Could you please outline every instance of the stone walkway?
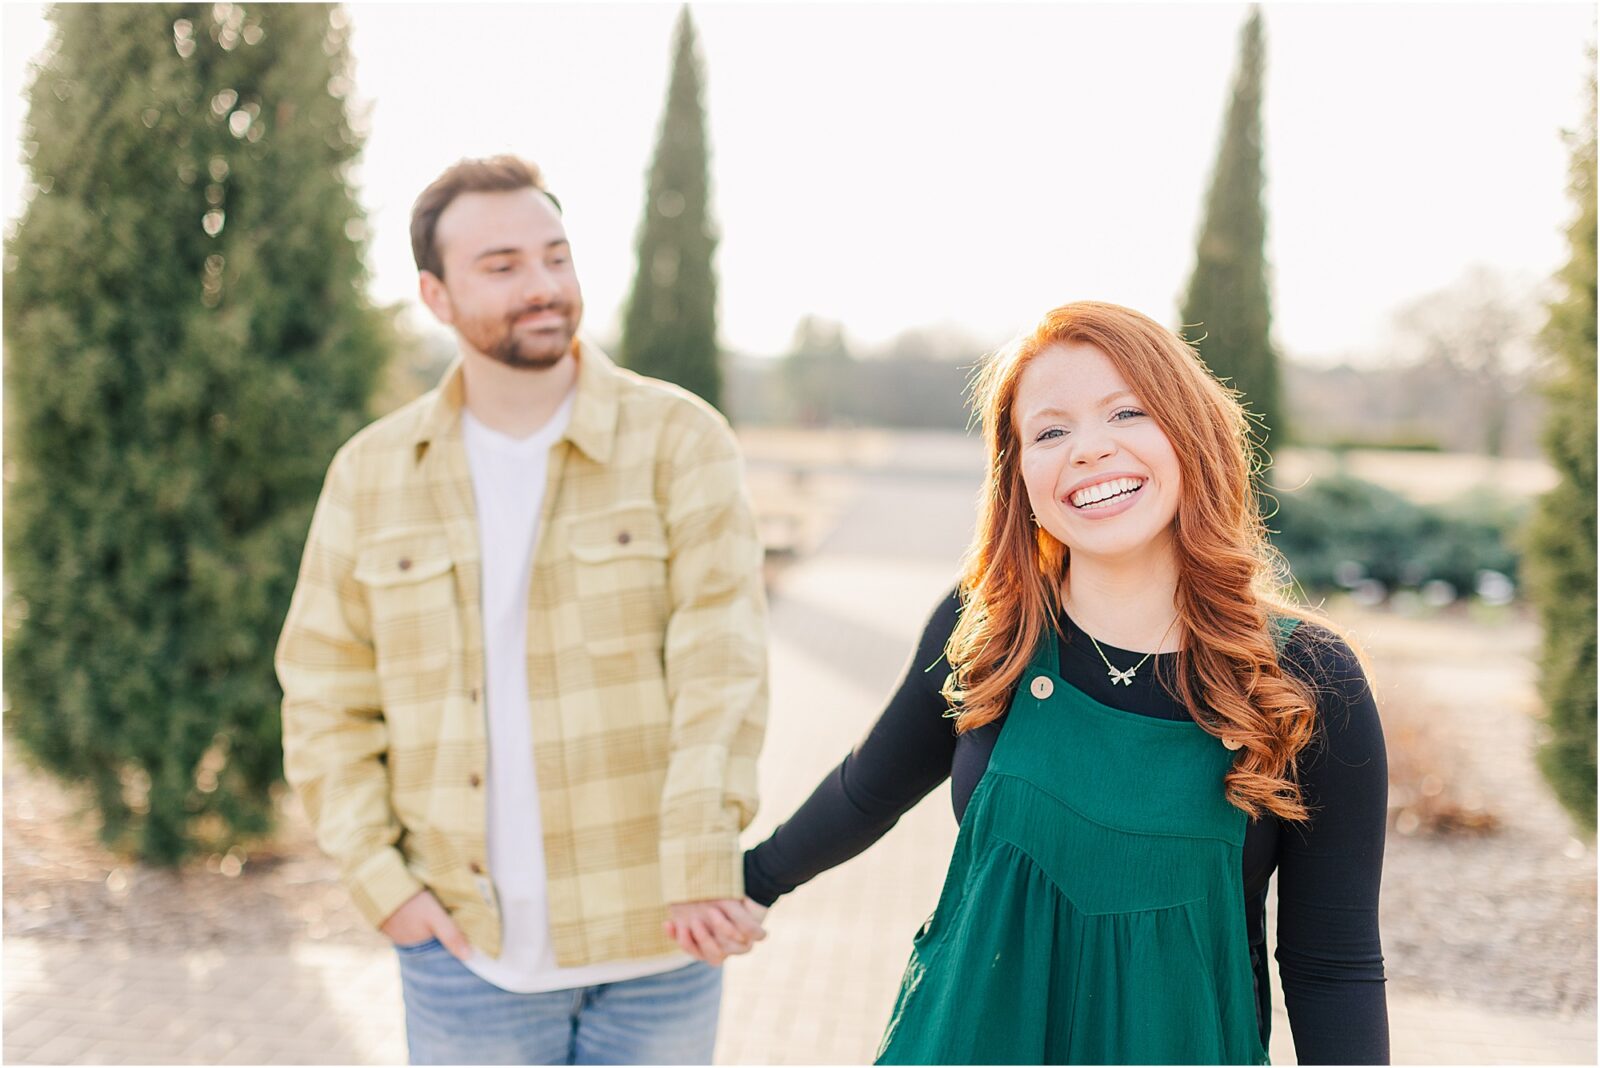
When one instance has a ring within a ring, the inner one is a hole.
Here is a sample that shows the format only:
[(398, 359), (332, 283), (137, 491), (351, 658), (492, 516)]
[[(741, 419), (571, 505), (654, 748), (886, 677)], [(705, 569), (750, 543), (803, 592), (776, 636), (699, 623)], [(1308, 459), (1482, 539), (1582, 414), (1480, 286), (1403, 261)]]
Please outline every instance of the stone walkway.
[[(220, 947), (137, 955), (117, 945), (84, 946), (13, 935), (4, 945), (4, 1061), (25, 1064), (199, 1063), (242, 1064), (402, 1064), (406, 1053), (394, 956), (376, 935), (366, 944), (293, 942), (277, 952), (230, 953)], [(771, 727), (762, 762), (763, 809), (746, 840), (756, 842), (799, 803), (867, 728), (909, 651), (922, 618), (950, 583), (970, 529), (975, 476), (957, 452), (955, 464), (910, 478), (868, 474), (819, 551), (786, 571), (773, 606)], [(824, 875), (780, 903), (768, 918), (769, 938), (752, 954), (728, 964), (718, 1063), (825, 1064), (870, 1062), (892, 1002), (913, 933), (933, 906), (955, 836), (947, 789), (941, 787), (863, 857)], [(1395, 1064), (1596, 1063), (1594, 1014), (1568, 1019), (1518, 1015), (1440, 999), (1390, 984), (1389, 1002)], [(931, 466), (941, 444), (906, 437), (895, 460)], [(1288, 1026), (1280, 1010), (1271, 1049), (1274, 1063), (1294, 1062)]]

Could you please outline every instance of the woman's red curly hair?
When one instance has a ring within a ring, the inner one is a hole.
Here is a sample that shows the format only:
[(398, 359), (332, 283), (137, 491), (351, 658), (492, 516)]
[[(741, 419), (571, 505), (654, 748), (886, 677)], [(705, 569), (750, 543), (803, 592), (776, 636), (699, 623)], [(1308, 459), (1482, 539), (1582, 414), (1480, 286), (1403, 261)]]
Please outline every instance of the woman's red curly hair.
[(1268, 542), (1253, 481), (1257, 457), (1248, 417), (1238, 398), (1211, 374), (1195, 351), (1173, 332), (1136, 311), (1108, 303), (1076, 302), (1053, 309), (1027, 334), (987, 359), (974, 380), (972, 404), (983, 427), (989, 459), (977, 527), (960, 579), (963, 611), (945, 652), (953, 670), (944, 687), (962, 733), (1001, 717), (1039, 643), (1054, 626), (1069, 563), (1068, 548), (1034, 522), (1021, 471), (1014, 407), (1020, 374), (1031, 359), (1052, 346), (1074, 342), (1093, 345), (1105, 354), (1173, 445), (1181, 472), (1180, 500), (1173, 523), (1178, 572), (1176, 599), (1182, 650), (1167, 686), (1206, 731), (1243, 744), (1223, 784), (1228, 800), (1253, 818), (1267, 812), (1295, 822), (1309, 817), (1295, 774), (1296, 756), (1314, 739), (1316, 708), (1310, 684), (1281, 670), (1268, 616), (1284, 615), (1328, 625), (1325, 619), (1280, 597), (1282, 564)]

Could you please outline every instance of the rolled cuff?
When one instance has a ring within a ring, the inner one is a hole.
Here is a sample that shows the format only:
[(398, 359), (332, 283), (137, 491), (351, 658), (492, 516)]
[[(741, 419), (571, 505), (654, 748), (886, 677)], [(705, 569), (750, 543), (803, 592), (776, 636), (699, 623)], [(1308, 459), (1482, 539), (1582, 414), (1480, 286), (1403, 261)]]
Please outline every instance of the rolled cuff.
[(742, 898), (744, 894), (743, 859), (736, 832), (665, 840), (661, 844), (660, 861), (664, 902), (669, 905), (695, 901)]
[(410, 872), (400, 851), (392, 847), (381, 850), (346, 874), (345, 883), (357, 908), (373, 927), (377, 928), (407, 901), (426, 887)]
[(745, 895), (758, 904), (770, 908), (786, 892), (778, 888), (776, 884), (764, 877), (753, 849), (744, 853), (742, 866), (745, 890)]

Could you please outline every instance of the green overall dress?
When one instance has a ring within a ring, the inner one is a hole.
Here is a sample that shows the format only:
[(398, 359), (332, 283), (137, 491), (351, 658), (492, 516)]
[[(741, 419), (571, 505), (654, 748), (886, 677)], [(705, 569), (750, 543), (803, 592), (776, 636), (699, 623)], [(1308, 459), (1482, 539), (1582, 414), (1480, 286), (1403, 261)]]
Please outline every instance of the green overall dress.
[(1242, 857), (1247, 817), (1225, 800), (1222, 782), (1236, 755), (1190, 720), (1170, 722), (1099, 704), (1061, 679), (1055, 633), (1049, 632), (1020, 683), (986, 771), (968, 803), (938, 907), (917, 938), (877, 1060), (881, 1064), (1268, 1063), (1260, 1035), (1244, 919)]

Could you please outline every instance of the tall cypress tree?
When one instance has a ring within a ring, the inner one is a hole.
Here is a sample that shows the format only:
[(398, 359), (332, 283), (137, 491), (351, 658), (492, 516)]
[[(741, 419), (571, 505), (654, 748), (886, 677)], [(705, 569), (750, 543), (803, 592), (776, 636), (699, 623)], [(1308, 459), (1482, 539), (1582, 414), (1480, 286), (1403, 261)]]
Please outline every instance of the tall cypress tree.
[(1539, 754), (1541, 767), (1558, 796), (1581, 824), (1593, 832), (1596, 822), (1596, 538), (1596, 348), (1597, 344), (1596, 209), (1596, 132), (1594, 56), (1592, 51), (1586, 127), (1574, 135), (1570, 190), (1579, 211), (1569, 230), (1570, 260), (1557, 277), (1564, 294), (1552, 306), (1543, 338), (1555, 364), (1543, 444), (1560, 477), (1557, 486), (1540, 499), (1531, 524), (1526, 569), (1543, 624), (1540, 686), (1552, 735)]
[(336, 446), (359, 426), (387, 347), (387, 324), (365, 298), (364, 221), (345, 176), (361, 146), (342, 97), (351, 87), (345, 15), (327, 4), (57, 5), (52, 42), (35, 65), (24, 141), (33, 195), (5, 254), (6, 428), (12, 472), (5, 529), (10, 585), (5, 656), (13, 735), (45, 767), (93, 790), (107, 842), (161, 863), (268, 828), (269, 786), (281, 775), (277, 686), (271, 661), (321, 477)]
[(1260, 8), (1255, 7), (1241, 32), (1239, 59), (1197, 245), (1196, 262), (1181, 309), (1183, 327), (1195, 340), (1209, 367), (1238, 391), (1278, 444), (1286, 440), (1286, 424), (1277, 356), (1271, 342), (1271, 305), (1268, 267), (1265, 254), (1266, 216), (1264, 201), (1263, 133), (1261, 115), (1265, 51)]
[(720, 407), (722, 379), (716, 335), (716, 279), (712, 261), (718, 238), (709, 205), (708, 152), (703, 97), (703, 72), (688, 6), (682, 8), (675, 28), (674, 57), (666, 105), (652, 166), (639, 236), (636, 274), (626, 312), (620, 358), (625, 365), (647, 375), (672, 381)]

